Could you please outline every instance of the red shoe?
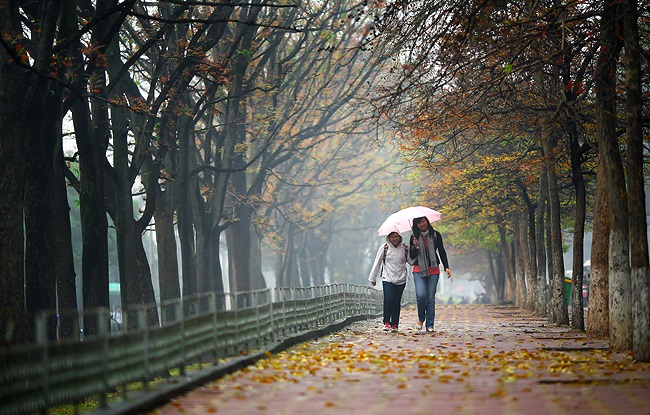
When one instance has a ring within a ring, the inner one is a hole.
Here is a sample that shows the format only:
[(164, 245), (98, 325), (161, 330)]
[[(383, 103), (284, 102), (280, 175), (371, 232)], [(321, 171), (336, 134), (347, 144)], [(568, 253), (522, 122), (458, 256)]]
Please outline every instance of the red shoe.
[(387, 331), (391, 330), (391, 324), (389, 322), (385, 322), (384, 325), (384, 330)]
[(398, 330), (398, 326), (396, 325), (392, 325), (391, 327), (391, 331), (393, 332), (397, 332)]

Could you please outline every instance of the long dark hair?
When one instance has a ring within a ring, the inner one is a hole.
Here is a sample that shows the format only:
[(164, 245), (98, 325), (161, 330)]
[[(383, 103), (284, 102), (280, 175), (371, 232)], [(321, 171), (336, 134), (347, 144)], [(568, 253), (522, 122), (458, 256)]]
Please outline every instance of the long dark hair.
[(421, 232), (417, 225), (423, 220), (427, 220), (428, 226), (428, 230), (429, 234), (433, 238), (434, 230), (430, 222), (427, 218), (423, 216), (423, 217), (414, 218), (413, 221), (412, 230), (413, 236), (417, 239), (419, 239), (421, 235)]

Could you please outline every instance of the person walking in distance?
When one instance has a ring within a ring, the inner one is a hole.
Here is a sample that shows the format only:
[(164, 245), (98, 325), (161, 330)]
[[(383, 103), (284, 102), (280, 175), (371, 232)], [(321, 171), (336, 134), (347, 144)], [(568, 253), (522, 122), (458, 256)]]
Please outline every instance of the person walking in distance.
[(415, 286), (418, 315), (418, 330), (422, 330), (424, 324), (427, 332), (434, 332), (435, 308), (435, 298), (440, 272), (440, 265), (443, 265), (448, 277), (452, 277), (441, 233), (433, 229), (427, 217), (413, 218), (412, 235), (409, 246), (409, 255), (413, 262), (413, 277)]
[(408, 246), (402, 242), (403, 240), (399, 232), (393, 231), (386, 238), (386, 242), (379, 247), (374, 263), (369, 276), (369, 280), (374, 287), (378, 278), (382, 278), (383, 298), (383, 313), (384, 329), (394, 332), (398, 331), (402, 296), (406, 283), (408, 271), (407, 272), (406, 264), (409, 260)]

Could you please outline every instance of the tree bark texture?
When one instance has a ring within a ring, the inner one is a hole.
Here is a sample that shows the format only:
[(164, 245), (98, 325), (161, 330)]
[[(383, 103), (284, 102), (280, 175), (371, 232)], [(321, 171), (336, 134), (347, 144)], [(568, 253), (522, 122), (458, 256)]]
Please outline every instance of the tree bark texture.
[[(554, 275), (553, 268), (554, 264), (551, 258), (552, 244), (550, 236), (550, 220), (545, 221), (545, 231), (546, 235), (545, 244), (546, 254), (547, 252), (546, 259), (548, 273), (547, 290), (548, 294), (547, 301), (547, 313), (549, 321), (554, 321), (557, 319), (555, 315), (556, 313), (557, 307), (552, 307), (552, 301), (551, 292), (554, 290), (555, 282), (552, 277)], [(549, 217), (550, 208), (547, 203), (546, 210), (546, 216)]]
[(527, 210), (526, 233), (525, 233), (527, 249), (527, 259), (526, 263), (527, 269), (527, 290), (526, 307), (531, 310), (536, 311), (538, 301), (537, 297), (538, 293), (537, 272), (537, 264), (536, 253), (537, 255), (536, 242), (535, 207), (529, 204)]
[[(132, 193), (133, 177), (129, 162), (127, 140), (127, 132), (128, 118), (125, 109), (114, 108), (113, 115), (114, 160), (116, 183), (115, 189), (116, 211), (114, 220), (117, 242), (118, 262), (120, 274), (121, 298), (127, 319), (125, 323), (128, 328), (137, 327), (138, 323), (129, 309), (137, 305), (151, 306), (155, 304), (155, 299), (149, 265), (142, 239), (142, 232), (144, 228), (134, 217)], [(150, 307), (147, 312), (146, 321), (148, 325), (157, 325), (159, 321), (157, 307)], [(150, 198), (146, 203), (155, 203), (155, 198)]]
[[(57, 337), (57, 324), (54, 311), (57, 305), (57, 288), (60, 288), (59, 308), (67, 310), (76, 310), (75, 277), (72, 250), (70, 219), (65, 180), (63, 172), (63, 156), (61, 138), (61, 90), (50, 90), (41, 113), (34, 113), (36, 127), (29, 139), (28, 168), (26, 176), (25, 207), (25, 241), (26, 330), (28, 341), (35, 341), (35, 320), (41, 311), (47, 310), (49, 319), (47, 325), (49, 340)], [(71, 316), (65, 313), (63, 321), (66, 334), (70, 334), (74, 323)]]
[(560, 204), (556, 166), (554, 162), (558, 144), (558, 140), (553, 132), (545, 132), (543, 140), (543, 144), (545, 157), (546, 169), (548, 177), (549, 209), (549, 232), (548, 236), (550, 243), (549, 262), (551, 263), (549, 281), (550, 279), (549, 312), (549, 322), (558, 325), (569, 325), (568, 308), (565, 300), (566, 290), (564, 283), (564, 270), (560, 213)]
[[(203, 299), (198, 305), (199, 309), (193, 309), (191, 313), (200, 313), (207, 312), (209, 304), (206, 297), (204, 295), (215, 291), (215, 281), (211, 266), (212, 266), (212, 233), (203, 227), (196, 230), (196, 262), (197, 284), (197, 294)], [(236, 287), (231, 286), (231, 292), (236, 292)]]
[(513, 234), (513, 241), (515, 242), (516, 270), (515, 293), (515, 305), (522, 308), (526, 306), (527, 291), (526, 288), (526, 270), (525, 259), (527, 247), (524, 244), (525, 236), (524, 238), (525, 227), (521, 220), (521, 216), (516, 215), (513, 222), (514, 227)]
[(178, 169), (176, 180), (178, 181), (178, 200), (177, 207), (178, 231), (181, 255), (182, 294), (184, 299), (184, 315), (189, 316), (193, 307), (191, 301), (185, 301), (198, 293), (198, 287), (196, 247), (196, 233), (202, 225), (202, 201), (200, 197), (196, 175), (190, 178), (190, 172), (194, 166), (193, 140), (189, 134), (179, 134)]
[(596, 184), (593, 231), (591, 253), (589, 283), (589, 297), (586, 329), (589, 336), (595, 338), (609, 338), (609, 332), (609, 214), (609, 204), (607, 195), (605, 165), (603, 160), (604, 156), (601, 152), (599, 156)]
[(158, 208), (154, 216), (155, 222), (158, 264), (158, 276), (160, 292), (160, 301), (162, 313), (161, 319), (164, 321), (174, 321), (178, 316), (175, 315), (175, 306), (164, 306), (167, 301), (180, 298), (180, 287), (178, 265), (177, 247), (174, 226), (174, 219), (173, 208), (167, 204), (172, 201), (168, 201), (164, 195), (160, 195), (157, 199), (158, 203)]
[(648, 254), (648, 242), (645, 206), (644, 165), (642, 101), (640, 51), (636, 4), (636, 0), (624, 0), (624, 16), (626, 87), (626, 128), (628, 191), (628, 206), (631, 254), (631, 283), (633, 318), (633, 353), (636, 360), (650, 362), (650, 274)]
[[(25, 315), (24, 298), (24, 241), (23, 206), (25, 186), (25, 174), (27, 163), (27, 141), (28, 132), (24, 127), (29, 104), (28, 91), (30, 80), (28, 72), (7, 61), (7, 56), (0, 47), (0, 122), (0, 194), (0, 261), (3, 271), (0, 275), (0, 336), (3, 344), (20, 343), (24, 341), (24, 319)], [(4, 9), (0, 7), (0, 21), (6, 18)]]
[(250, 269), (251, 289), (256, 290), (268, 288), (262, 270), (262, 240), (256, 231), (255, 226), (252, 222), (250, 225), (250, 231), (251, 237), (250, 244), (251, 250), (249, 262), (250, 262)]
[[(236, 287), (237, 291), (249, 291), (251, 287), (250, 265), (251, 245), (251, 225), (250, 221), (253, 214), (253, 207), (248, 203), (245, 202), (237, 207), (237, 215), (226, 231), (228, 238), (228, 244), (229, 256), (233, 265), (233, 272), (229, 274), (231, 290), (232, 292), (232, 287)], [(231, 181), (235, 194), (242, 198), (245, 198), (247, 188), (245, 175), (242, 171), (231, 174)]]
[(535, 309), (538, 315), (547, 315), (547, 280), (546, 267), (545, 220), (545, 214), (547, 207), (547, 189), (548, 187), (546, 169), (542, 166), (539, 182), (539, 196), (536, 211), (536, 256), (537, 266), (536, 291), (535, 296), (536, 300)]
[(506, 275), (505, 266), (505, 260), (503, 252), (499, 251), (495, 258), (496, 266), (496, 277), (497, 297), (497, 302), (503, 302), (505, 298)]
[(596, 79), (597, 136), (599, 151), (602, 155), (605, 168), (609, 207), (610, 234), (609, 239), (609, 276), (610, 346), (615, 350), (627, 350), (632, 348), (633, 323), (629, 258), (628, 200), (622, 160), (615, 131), (616, 123), (616, 95), (614, 74), (620, 45), (618, 38), (617, 28), (619, 24), (620, 4), (605, 1), (601, 27), (602, 46), (597, 68)]
[[(17, 2), (10, 2), (0, 8), (0, 31), (7, 43), (0, 48), (0, 193), (0, 262), (2, 269), (0, 276), (0, 312), (3, 317), (0, 321), (0, 335), (4, 344), (19, 343), (29, 340), (24, 330), (33, 330), (33, 307), (30, 307), (30, 315), (26, 325), (25, 288), (26, 259), (24, 209), (26, 198), (34, 199), (35, 195), (27, 195), (25, 191), (28, 156), (28, 146), (33, 145), (40, 128), (49, 90), (49, 81), (38, 73), (48, 74), (51, 60), (58, 6), (49, 2), (42, 2), (43, 15), (34, 16), (40, 19), (38, 39), (34, 40), (37, 48), (33, 55), (36, 59), (31, 63), (18, 49), (18, 40), (22, 39), (21, 18)], [(31, 261), (29, 267), (32, 271), (35, 264)], [(50, 287), (54, 291), (54, 279)], [(17, 44), (11, 43), (16, 38)]]
[(514, 292), (512, 292), (515, 271), (513, 265), (513, 260), (512, 253), (509, 241), (507, 239), (505, 227), (499, 224), (498, 227), (501, 248), (503, 253), (504, 259), (505, 280), (504, 283), (504, 301), (514, 301)]
[[(50, 319), (47, 323), (47, 336), (51, 339), (57, 335), (57, 324), (54, 310), (57, 303), (57, 284), (61, 290), (61, 306), (75, 308), (76, 302), (68, 204), (62, 167), (63, 158), (61, 149), (62, 87), (46, 78), (57, 69), (53, 61), (52, 52), (60, 6), (57, 1), (43, 6), (34, 17), (39, 19), (39, 32), (31, 38), (38, 46), (32, 52), (33, 64), (27, 94), (28, 99), (36, 99), (22, 109), (27, 114), (26, 123), (21, 125), (28, 132), (23, 138), (27, 144), (27, 168), (25, 175), (24, 211), (25, 247), (24, 259), (25, 263), (25, 340), (35, 341), (35, 320), (39, 311), (48, 310)], [(65, 331), (70, 332), (70, 319), (65, 319)], [(8, 120), (21, 126), (19, 118)], [(2, 26), (2, 36), (7, 34)]]
[[(73, 118), (79, 155), (80, 182), (79, 197), (82, 239), (82, 276), (83, 308), (109, 307), (109, 297), (108, 286), (109, 282), (108, 261), (108, 222), (106, 214), (104, 173), (105, 163), (105, 150), (108, 144), (108, 133), (108, 108), (95, 108), (92, 118), (86, 102), (79, 101), (73, 105)], [(95, 317), (85, 318), (84, 333), (91, 335), (97, 332), (97, 323)]]
[(584, 330), (584, 307), (582, 294), (584, 253), (584, 237), (586, 214), (586, 195), (585, 182), (581, 164), (582, 153), (577, 138), (577, 133), (575, 133), (575, 123), (571, 119), (571, 133), (569, 138), (571, 143), (571, 162), (572, 180), (575, 192), (575, 217), (573, 235), (573, 259), (571, 305), (572, 314), (571, 317), (571, 328), (579, 330)]

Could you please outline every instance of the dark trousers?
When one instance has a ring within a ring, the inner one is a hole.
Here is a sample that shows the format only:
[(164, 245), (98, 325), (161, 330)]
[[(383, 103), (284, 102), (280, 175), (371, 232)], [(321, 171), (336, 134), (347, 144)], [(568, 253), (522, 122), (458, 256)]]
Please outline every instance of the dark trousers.
[(399, 326), (399, 321), (402, 295), (406, 284), (396, 285), (390, 282), (382, 281), (383, 289), (384, 307), (383, 305), (384, 319), (384, 323), (388, 322), (393, 326)]

